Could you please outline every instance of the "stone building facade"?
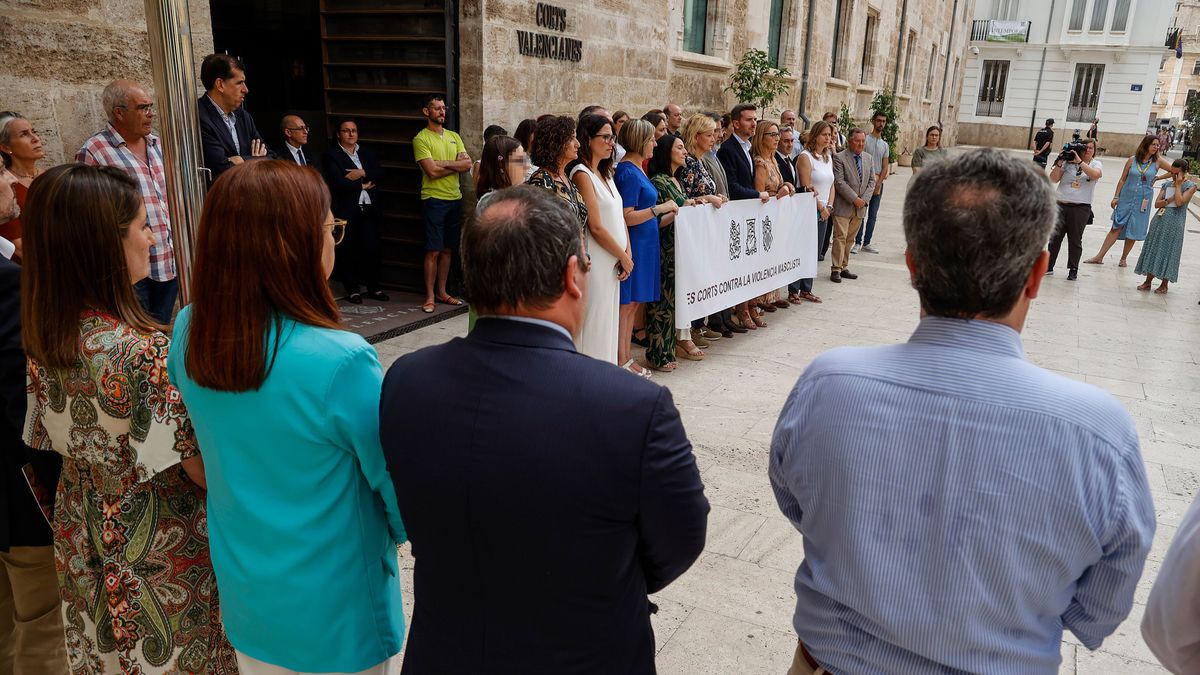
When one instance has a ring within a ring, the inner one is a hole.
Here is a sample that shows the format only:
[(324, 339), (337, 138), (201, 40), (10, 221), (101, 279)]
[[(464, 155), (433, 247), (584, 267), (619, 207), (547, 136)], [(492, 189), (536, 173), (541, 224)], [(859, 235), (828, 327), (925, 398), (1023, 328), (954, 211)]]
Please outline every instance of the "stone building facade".
[(1099, 146), (1107, 155), (1130, 155), (1144, 136), (1152, 105), (1154, 84), (1162, 57), (1167, 54), (1165, 43), (1174, 4), (1158, 0), (1073, 0), (1051, 4), (1040, 0), (980, 0), (976, 3), (959, 112), (959, 141), (969, 144), (1028, 149), (1033, 135), (1049, 117), (1056, 121), (1056, 142), (1068, 141), (1075, 130), (1084, 135), (1094, 119), (1099, 119)]
[(1200, 0), (1180, 0), (1176, 5), (1176, 10), (1170, 31), (1179, 31), (1179, 38), (1182, 49), (1182, 57), (1177, 57), (1174, 52), (1167, 53), (1162, 59), (1154, 94), (1151, 125), (1180, 126), (1188, 101), (1200, 96)]
[[(18, 0), (6, 3), (0, 15), (0, 109), (16, 111), (30, 119), (46, 148), (46, 166), (71, 160), (83, 141), (105, 125), (105, 114), (100, 105), (100, 92), (113, 79), (128, 78), (140, 82), (150, 92), (153, 86), (144, 0)], [(197, 62), (214, 49), (208, 3), (201, 0), (190, 2), (193, 49)]]
[[(962, 57), (966, 49), (972, 0), (814, 0), (812, 32), (806, 32), (808, 3), (798, 0), (672, 0), (650, 3), (627, 0), (556, 0), (565, 13), (565, 28), (552, 30), (537, 26), (537, 3), (521, 0), (463, 0), (460, 67), (463, 129), (470, 133), (494, 122), (512, 129), (521, 119), (547, 112), (573, 114), (589, 103), (624, 110), (635, 116), (673, 102), (687, 111), (728, 111), (736, 101), (725, 90), (736, 62), (747, 49), (757, 48), (777, 55), (777, 64), (790, 72), (788, 91), (764, 116), (777, 118), (782, 109), (791, 109), (814, 121), (845, 103), (861, 123), (868, 119), (870, 99), (882, 88), (896, 86), (901, 130), (898, 152), (914, 150), (922, 141), (925, 128), (940, 122), (947, 128), (943, 143), (954, 143)], [(581, 41), (582, 57), (579, 62), (520, 54), (520, 32), (532, 31)], [(799, 109), (806, 39), (810, 39), (807, 105)], [(702, 41), (690, 34), (703, 31)]]

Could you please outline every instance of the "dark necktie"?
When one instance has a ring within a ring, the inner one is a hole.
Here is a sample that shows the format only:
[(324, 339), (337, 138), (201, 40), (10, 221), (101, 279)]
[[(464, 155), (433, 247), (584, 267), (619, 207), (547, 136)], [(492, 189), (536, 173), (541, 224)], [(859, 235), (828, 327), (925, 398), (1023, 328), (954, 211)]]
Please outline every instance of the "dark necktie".
[(298, 149), (297, 154), (298, 158), (298, 162), (300, 166), (305, 166), (306, 162), (303, 151), (302, 149)]
[(859, 180), (861, 184), (861, 182), (863, 177), (861, 159), (861, 154), (855, 154), (855, 161)]

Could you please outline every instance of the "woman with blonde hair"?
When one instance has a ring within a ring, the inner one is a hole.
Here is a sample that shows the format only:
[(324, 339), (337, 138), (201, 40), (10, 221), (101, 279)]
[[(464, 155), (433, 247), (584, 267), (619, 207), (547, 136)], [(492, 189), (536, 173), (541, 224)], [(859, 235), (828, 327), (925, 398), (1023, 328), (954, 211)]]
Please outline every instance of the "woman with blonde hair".
[[(829, 241), (829, 221), (836, 195), (834, 188), (833, 158), (836, 134), (834, 127), (825, 121), (817, 121), (810, 130), (803, 149), (796, 159), (797, 176), (801, 186), (814, 195), (817, 209), (817, 238), (816, 242), (818, 261), (822, 260)], [(805, 278), (789, 286), (789, 301), (796, 305), (805, 300), (815, 303), (822, 303), (821, 299), (812, 293), (813, 278)]]
[[(795, 186), (785, 182), (775, 161), (775, 154), (779, 146), (780, 136), (779, 126), (775, 122), (763, 121), (758, 123), (750, 145), (754, 168), (755, 189), (761, 193), (767, 193), (777, 199), (795, 194)], [(778, 290), (762, 295), (751, 303), (766, 312), (772, 312), (789, 307), (789, 303), (779, 298)], [(765, 327), (766, 323), (756, 317), (751, 318), (758, 327)], [(745, 317), (741, 318), (745, 325)]]
[[(685, 165), (679, 170), (678, 179), (685, 195), (699, 203), (708, 203), (718, 208), (729, 200), (727, 194), (722, 194), (716, 178), (702, 159), (716, 147), (716, 136), (720, 125), (708, 115), (699, 113), (686, 119), (680, 129), (686, 152)], [(710, 316), (706, 327), (702, 318), (693, 321), (690, 333), (691, 341), (700, 348), (709, 347), (709, 341), (733, 336), (734, 332), (724, 322), (721, 312)], [(719, 161), (714, 161), (716, 168), (722, 171)], [(726, 183), (723, 172), (720, 177), (721, 184)]]

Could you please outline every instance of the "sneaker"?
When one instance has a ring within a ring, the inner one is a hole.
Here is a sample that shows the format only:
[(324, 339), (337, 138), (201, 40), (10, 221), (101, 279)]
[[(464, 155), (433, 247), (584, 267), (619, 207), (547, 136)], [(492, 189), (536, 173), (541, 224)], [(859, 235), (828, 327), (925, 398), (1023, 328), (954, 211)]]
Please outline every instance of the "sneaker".
[(880, 252), (876, 248), (869, 244), (864, 244), (861, 249), (862, 251), (877, 254)]
[(1067, 279), (1067, 280), (1072, 281), (1077, 280), (1078, 273), (1077, 269), (1071, 268), (1073, 269), (1069, 269), (1069, 273)]
[(856, 244), (852, 246), (851, 250), (851, 254), (857, 254), (862, 249), (861, 245), (856, 243)]
[(702, 349), (710, 346), (709, 342), (703, 337), (699, 329), (691, 329), (690, 333), (692, 342), (698, 347)]
[(1054, 274), (1054, 268), (1050, 267), (1051, 268), (1048, 268), (1045, 274), (1045, 275), (1049, 276)]

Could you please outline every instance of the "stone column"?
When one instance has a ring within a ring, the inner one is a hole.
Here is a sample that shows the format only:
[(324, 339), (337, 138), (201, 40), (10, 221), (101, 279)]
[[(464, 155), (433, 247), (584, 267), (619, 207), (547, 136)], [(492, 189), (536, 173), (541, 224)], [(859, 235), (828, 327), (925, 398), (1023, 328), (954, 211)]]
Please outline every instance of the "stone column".
[(197, 90), (188, 0), (145, 0), (147, 29), (150, 47), (151, 62), (160, 113), (158, 121), (162, 140), (168, 187), (168, 200), (179, 283), (179, 301), (182, 306), (190, 301), (190, 278), (196, 230), (205, 193), (205, 183), (198, 119), (195, 101)]

